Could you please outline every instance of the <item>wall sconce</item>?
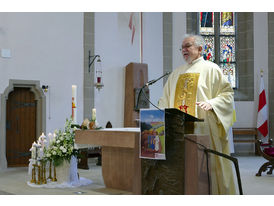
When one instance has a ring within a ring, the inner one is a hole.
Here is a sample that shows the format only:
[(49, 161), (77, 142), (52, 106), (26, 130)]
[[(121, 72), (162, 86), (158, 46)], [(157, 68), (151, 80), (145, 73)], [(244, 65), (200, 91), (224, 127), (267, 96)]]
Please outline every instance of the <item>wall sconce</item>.
[(89, 53), (89, 71), (90, 73), (90, 68), (94, 62), (97, 57), (97, 60), (94, 67), (95, 69), (95, 75), (96, 77), (95, 76), (96, 81), (94, 85), (99, 91), (103, 86), (104, 86), (102, 80), (102, 67), (101, 62), (100, 55), (90, 55), (90, 50)]
[(42, 85), (42, 89), (45, 94), (48, 90), (48, 85)]

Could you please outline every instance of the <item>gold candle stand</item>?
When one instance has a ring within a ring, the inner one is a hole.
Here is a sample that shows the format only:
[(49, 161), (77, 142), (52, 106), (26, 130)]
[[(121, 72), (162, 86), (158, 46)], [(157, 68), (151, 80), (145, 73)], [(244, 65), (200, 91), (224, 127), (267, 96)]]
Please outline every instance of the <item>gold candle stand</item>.
[[(32, 183), (40, 185), (43, 184), (47, 184), (47, 180), (48, 179), (52, 181), (52, 182), (56, 182), (57, 180), (56, 168), (52, 161), (53, 160), (50, 160), (49, 167), (49, 174), (48, 178), (47, 178), (46, 177), (46, 161), (37, 161), (37, 163), (35, 164), (33, 164), (32, 173), (32, 177), (30, 181)], [(53, 168), (53, 178), (52, 175), (52, 166)]]
[(57, 181), (56, 174), (56, 168), (53, 164), (54, 172), (54, 176), (52, 181), (55, 182)]
[(35, 169), (36, 166), (37, 165), (33, 164), (32, 173), (32, 178), (30, 182), (36, 184), (36, 171), (35, 173), (36, 167)]
[(53, 180), (52, 175), (52, 160), (50, 160), (49, 170), (49, 174), (48, 179), (52, 181)]
[(38, 165), (38, 180), (37, 184), (40, 185), (42, 184), (41, 177), (41, 167), (42, 166)]
[(47, 184), (46, 175), (46, 162), (45, 161), (41, 161), (41, 180), (42, 184)]

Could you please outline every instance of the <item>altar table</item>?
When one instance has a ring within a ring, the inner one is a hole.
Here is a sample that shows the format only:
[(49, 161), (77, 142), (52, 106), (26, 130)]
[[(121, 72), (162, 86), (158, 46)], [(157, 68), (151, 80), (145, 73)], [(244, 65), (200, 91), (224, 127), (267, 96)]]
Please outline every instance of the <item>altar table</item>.
[(106, 187), (116, 189), (132, 192), (134, 194), (141, 194), (141, 159), (139, 159), (139, 140), (140, 128), (108, 128), (110, 129), (96, 130), (76, 130), (75, 141), (76, 144), (86, 144), (100, 146), (102, 147), (102, 174), (104, 181)]

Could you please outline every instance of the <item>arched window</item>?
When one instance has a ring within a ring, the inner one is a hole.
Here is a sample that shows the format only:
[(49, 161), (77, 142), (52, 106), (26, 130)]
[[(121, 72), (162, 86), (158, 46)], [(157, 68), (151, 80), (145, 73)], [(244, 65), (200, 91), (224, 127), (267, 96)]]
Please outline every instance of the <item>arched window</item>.
[(204, 54), (204, 59), (214, 62), (219, 65), (222, 70), (224, 75), (227, 77), (233, 88), (237, 88), (237, 75), (236, 52), (236, 13), (232, 12), (222, 12), (218, 13), (210, 12), (199, 12), (198, 15), (199, 23), (199, 27), (198, 29), (200, 34), (204, 37), (205, 41)]

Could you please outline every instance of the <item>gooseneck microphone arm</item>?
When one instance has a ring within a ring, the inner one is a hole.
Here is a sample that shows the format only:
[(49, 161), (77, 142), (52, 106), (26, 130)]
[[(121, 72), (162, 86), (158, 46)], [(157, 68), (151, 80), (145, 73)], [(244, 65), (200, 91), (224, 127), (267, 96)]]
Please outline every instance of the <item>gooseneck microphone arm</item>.
[(144, 85), (144, 86), (148, 86), (154, 84), (155, 83), (164, 77), (170, 74), (172, 72), (166, 72), (165, 74), (158, 78), (154, 80), (151, 80)]
[(138, 94), (136, 106), (136, 110), (138, 107), (140, 95), (141, 91), (142, 92), (147, 100), (155, 107), (159, 109), (159, 108), (152, 103), (151, 102), (146, 96), (144, 92), (143, 91), (144, 88), (149, 86), (150, 85), (154, 84), (155, 83), (164, 77), (170, 74), (172, 72), (166, 72), (165, 74), (156, 79), (148, 81), (140, 90)]

